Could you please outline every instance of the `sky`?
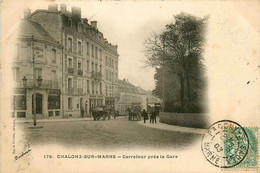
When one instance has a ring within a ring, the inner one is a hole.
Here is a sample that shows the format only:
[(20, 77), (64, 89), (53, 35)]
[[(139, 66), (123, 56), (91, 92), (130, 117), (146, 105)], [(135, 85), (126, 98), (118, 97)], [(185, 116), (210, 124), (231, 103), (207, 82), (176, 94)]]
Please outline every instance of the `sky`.
[[(173, 21), (173, 15), (185, 12), (200, 17), (209, 16), (206, 35), (206, 43), (204, 55), (204, 62), (206, 70), (208, 89), (207, 88), (208, 98), (209, 110), (213, 112), (213, 117), (217, 117), (221, 115), (233, 115), (239, 119), (237, 120), (248, 119), (247, 116), (239, 116), (243, 114), (254, 117), (258, 109), (260, 100), (259, 85), (260, 64), (259, 59), (260, 45), (260, 25), (259, 21), (260, 15), (260, 1), (250, 1), (250, 3), (243, 1), (236, 2), (232, 1), (211, 2), (209, 1), (193, 1), (149, 2), (145, 1), (141, 2), (137, 1), (133, 2), (109, 2), (95, 3), (91, 2), (77, 3), (69, 4), (73, 1), (67, 1), (68, 11), (73, 6), (81, 7), (82, 11), (82, 17), (97, 21), (98, 28), (111, 43), (118, 45), (119, 61), (119, 79), (127, 78), (129, 82), (148, 90), (154, 89), (154, 70), (151, 68), (143, 68), (145, 59), (144, 48), (144, 43), (145, 39), (155, 32), (160, 32), (164, 29), (165, 25)], [(11, 15), (3, 19), (6, 28), (10, 29), (17, 15), (22, 16), (24, 8), (30, 7), (33, 11), (37, 9), (47, 9), (49, 3), (41, 3), (37, 2), (18, 5), (16, 1), (8, 11)], [(245, 120), (249, 123), (251, 121)], [(239, 106), (233, 106), (239, 104)]]
[[(97, 3), (93, 3), (82, 3), (74, 4), (67, 3), (67, 10), (71, 11), (71, 6), (76, 6), (81, 7), (82, 18), (90, 18), (90, 21), (95, 20), (97, 21), (98, 29), (103, 33), (105, 38), (107, 38), (110, 43), (118, 45), (119, 63), (119, 79), (126, 79), (133, 84), (141, 87), (147, 90), (153, 90), (155, 86), (154, 79), (154, 69), (150, 67), (145, 67), (145, 59), (146, 61), (144, 41), (152, 34), (161, 32), (165, 27), (165, 25), (173, 21), (173, 15), (180, 13), (182, 9), (176, 7), (176, 4), (172, 3), (170, 5), (165, 3), (143, 3), (139, 2), (135, 3), (127, 2), (122, 3), (120, 2), (107, 3), (109, 2)], [(48, 4), (42, 4), (36, 3), (31, 5), (32, 12), (33, 11), (39, 8), (44, 9), (48, 9)], [(203, 17), (204, 16), (196, 12), (199, 16)]]

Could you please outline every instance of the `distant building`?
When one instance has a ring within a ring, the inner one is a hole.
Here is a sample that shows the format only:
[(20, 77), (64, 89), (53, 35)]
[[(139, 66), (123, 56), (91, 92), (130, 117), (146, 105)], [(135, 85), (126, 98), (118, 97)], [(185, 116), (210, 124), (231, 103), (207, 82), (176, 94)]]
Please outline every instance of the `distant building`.
[[(17, 44), (18, 48), (17, 56), (22, 57), (23, 61), (15, 59), (13, 69), (15, 79), (18, 83), (16, 91), (25, 92), (22, 82), (23, 75), (27, 77), (28, 81), (32, 80), (32, 50), (34, 50), (34, 56), (36, 56), (36, 73), (43, 78), (43, 85), (37, 92), (36, 111), (40, 118), (58, 118), (79, 117), (81, 108), (85, 110), (86, 115), (90, 115), (90, 108), (107, 104), (117, 108), (118, 88), (118, 59), (117, 46), (109, 43), (98, 29), (96, 20), (89, 23), (88, 18), (81, 18), (81, 9), (77, 7), (72, 7), (72, 12), (67, 11), (65, 4), (61, 4), (59, 12), (58, 5), (54, 5), (49, 5), (48, 10), (37, 10), (32, 13), (29, 9), (25, 10), (24, 18), (22, 21), (21, 30)], [(28, 92), (26, 96), (23, 94), (25, 98), (19, 97), (20, 100), (27, 98), (27, 101), (23, 102), (17, 101), (15, 109), (25, 104), (21, 109), (24, 113), (17, 113), (25, 117), (30, 118), (32, 114), (31, 110), (31, 91), (28, 84), (26, 91)]]
[(147, 110), (147, 106), (153, 107), (157, 104), (161, 104), (161, 100), (156, 97), (152, 94), (152, 92), (144, 90), (144, 89), (139, 86), (137, 87), (132, 84), (125, 79), (118, 81), (118, 91), (120, 96), (118, 104), (118, 107), (119, 115), (125, 115), (127, 108), (131, 108), (133, 105), (140, 106), (142, 110), (143, 109)]

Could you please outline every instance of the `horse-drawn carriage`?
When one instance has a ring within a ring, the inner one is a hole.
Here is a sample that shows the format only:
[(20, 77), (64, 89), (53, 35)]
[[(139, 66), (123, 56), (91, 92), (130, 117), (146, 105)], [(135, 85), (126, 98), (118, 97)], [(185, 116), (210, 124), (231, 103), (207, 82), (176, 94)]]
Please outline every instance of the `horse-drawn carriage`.
[(100, 106), (98, 107), (97, 107), (92, 110), (92, 114), (95, 122), (95, 120), (101, 120), (99, 119), (105, 120), (107, 117), (109, 121), (111, 114), (111, 109), (106, 106)]
[(141, 119), (141, 106), (137, 104), (138, 105), (133, 104), (130, 110), (130, 108), (126, 111), (128, 111), (129, 119), (130, 121), (135, 120), (140, 121)]

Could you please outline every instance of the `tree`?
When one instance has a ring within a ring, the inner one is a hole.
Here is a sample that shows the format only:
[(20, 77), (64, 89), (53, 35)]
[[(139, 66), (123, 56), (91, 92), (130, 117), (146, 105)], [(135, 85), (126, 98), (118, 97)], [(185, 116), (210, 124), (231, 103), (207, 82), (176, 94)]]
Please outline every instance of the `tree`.
[[(167, 81), (169, 80), (180, 84), (179, 92), (181, 107), (181, 112), (190, 112), (191, 110), (192, 103), (194, 100), (194, 94), (191, 94), (199, 87), (203, 74), (203, 57), (202, 57), (204, 42), (204, 38), (206, 22), (207, 17), (202, 19), (187, 14), (181, 13), (181, 14), (174, 16), (174, 23), (168, 24), (163, 32), (159, 34), (154, 34), (146, 40), (146, 54), (147, 58), (146, 65), (157, 68), (158, 76), (159, 72), (158, 69), (161, 69), (162, 73), (160, 74), (161, 78), (155, 78), (157, 82), (157, 90), (160, 85), (159, 81), (166, 78), (166, 70), (168, 75)], [(159, 96), (163, 97), (163, 93), (165, 94), (166, 90), (165, 85), (162, 91)], [(178, 77), (178, 81), (176, 81), (176, 76)], [(159, 91), (154, 90), (155, 93)], [(164, 82), (160, 82), (165, 84), (165, 79)], [(202, 100), (197, 100), (198, 102)], [(200, 89), (204, 89), (203, 87)]]

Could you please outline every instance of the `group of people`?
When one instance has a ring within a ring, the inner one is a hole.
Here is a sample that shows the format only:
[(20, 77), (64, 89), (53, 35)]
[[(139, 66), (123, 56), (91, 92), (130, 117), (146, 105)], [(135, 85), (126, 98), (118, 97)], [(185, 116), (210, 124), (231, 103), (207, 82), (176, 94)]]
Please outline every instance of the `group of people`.
[(158, 112), (155, 110), (154, 109), (149, 112), (148, 112), (144, 109), (143, 108), (142, 114), (141, 114), (144, 120), (144, 122), (145, 124), (147, 119), (148, 120), (150, 116), (150, 123), (157, 123), (156, 116), (157, 118)]

